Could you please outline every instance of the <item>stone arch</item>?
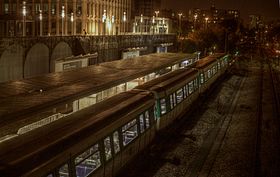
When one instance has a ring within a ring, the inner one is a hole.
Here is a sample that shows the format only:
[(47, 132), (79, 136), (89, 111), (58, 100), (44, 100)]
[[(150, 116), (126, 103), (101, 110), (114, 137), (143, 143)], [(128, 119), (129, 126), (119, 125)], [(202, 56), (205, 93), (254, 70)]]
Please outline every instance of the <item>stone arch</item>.
[(53, 50), (51, 58), (51, 72), (54, 72), (55, 70), (55, 62), (58, 58), (59, 59), (67, 57), (72, 56), (72, 50), (70, 46), (65, 42), (59, 42)]
[(16, 44), (9, 46), (2, 54), (0, 60), (0, 82), (4, 82), (12, 80), (21, 79), (23, 76), (23, 60), (24, 50), (22, 46), (17, 44)]
[(45, 44), (41, 43), (37, 43), (28, 51), (24, 65), (24, 77), (27, 78), (34, 76), (40, 75), (44, 74), (49, 73), (49, 49)]

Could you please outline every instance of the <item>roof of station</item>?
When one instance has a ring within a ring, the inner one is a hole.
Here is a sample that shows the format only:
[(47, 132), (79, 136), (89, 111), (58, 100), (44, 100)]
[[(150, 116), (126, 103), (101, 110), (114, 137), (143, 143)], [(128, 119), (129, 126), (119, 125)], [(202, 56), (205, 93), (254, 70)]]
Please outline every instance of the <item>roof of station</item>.
[(188, 59), (192, 59), (197, 56), (194, 54), (172, 53), (163, 53), (159, 54), (152, 54), (138, 57), (133, 59), (119, 60), (110, 62), (102, 63), (101, 64), (75, 70), (56, 73), (52, 73), (27, 79), (23, 79), (0, 84), (0, 123), (8, 119), (22, 115), (24, 115), (39, 109), (51, 106), (55, 104), (72, 101), (87, 95), (93, 94), (143, 76)]

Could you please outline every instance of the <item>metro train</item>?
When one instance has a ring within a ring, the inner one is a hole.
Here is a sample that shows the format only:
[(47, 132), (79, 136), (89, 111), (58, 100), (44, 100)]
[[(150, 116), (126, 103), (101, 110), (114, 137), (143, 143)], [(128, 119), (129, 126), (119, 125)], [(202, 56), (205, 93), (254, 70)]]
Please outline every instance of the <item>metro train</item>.
[(24, 177), (28, 176), (37, 177), (85, 177), (92, 176), (97, 177), (110, 176), (115, 176), (137, 155), (142, 151), (149, 146), (156, 136), (161, 136), (158, 132), (164, 129), (190, 109), (193, 102), (199, 98), (201, 94), (205, 93), (217, 78), (224, 74), (234, 60), (229, 55), (223, 54), (215, 54), (201, 59), (190, 68), (183, 68), (164, 75), (137, 87), (129, 91), (121, 93), (64, 119), (61, 119), (53, 123), (4, 142), (0, 144), (0, 174), (4, 177)]

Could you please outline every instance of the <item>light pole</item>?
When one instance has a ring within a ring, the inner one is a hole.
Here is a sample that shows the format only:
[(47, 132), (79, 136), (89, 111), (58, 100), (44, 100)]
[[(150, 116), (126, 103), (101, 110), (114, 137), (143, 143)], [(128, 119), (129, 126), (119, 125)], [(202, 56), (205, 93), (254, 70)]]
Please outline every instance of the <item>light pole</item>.
[(140, 19), (140, 32), (142, 35), (142, 30), (143, 18), (143, 14), (141, 14)]
[(194, 31), (196, 28), (196, 24), (197, 18), (197, 14), (195, 14), (194, 17)]
[(112, 20), (111, 18), (112, 24), (112, 35), (114, 35), (114, 28), (115, 18), (113, 14), (112, 16)]
[(65, 8), (66, 7), (62, 6), (61, 16), (62, 18), (62, 37), (64, 34), (64, 24), (65, 12)]
[(152, 19), (152, 23), (153, 35), (155, 31), (154, 27), (155, 21), (155, 16), (153, 16)]
[(103, 34), (106, 35), (106, 17), (107, 19), (106, 15), (106, 11), (105, 9), (102, 17), (102, 21), (104, 25), (104, 26), (103, 29), (104, 27)]
[(25, 38), (26, 34), (26, 13), (27, 15), (26, 8), (26, 3), (27, 2), (23, 1), (23, 6), (22, 10), (23, 16), (23, 35)]
[(159, 11), (155, 11), (156, 17), (156, 34), (158, 31), (158, 19)]
[(181, 29), (182, 31), (181, 26), (181, 19), (183, 14), (181, 13), (178, 14), (179, 18), (179, 38), (181, 35)]
[(205, 19), (206, 24), (205, 27), (207, 30), (208, 26), (208, 22), (209, 18), (207, 16)]
[(124, 35), (126, 31), (126, 12), (124, 12), (123, 15), (124, 29)]
[(71, 23), (71, 34), (74, 35), (74, 22), (73, 24), (74, 20), (74, 15), (72, 11), (70, 19)]
[(43, 18), (42, 14), (42, 10), (39, 10), (39, 14), (40, 26), (40, 36), (44, 35), (43, 34), (43, 26), (42, 22)]

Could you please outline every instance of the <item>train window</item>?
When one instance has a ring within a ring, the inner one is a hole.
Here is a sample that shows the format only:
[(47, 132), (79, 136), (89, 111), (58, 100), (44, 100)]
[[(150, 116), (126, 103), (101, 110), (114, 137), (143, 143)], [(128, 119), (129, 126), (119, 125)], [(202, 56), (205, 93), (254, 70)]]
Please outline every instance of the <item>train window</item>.
[(189, 90), (189, 94), (192, 94), (193, 92), (193, 81), (191, 81), (188, 85)]
[(134, 120), (133, 120), (127, 124), (122, 127), (123, 141), (123, 145), (126, 146), (128, 144), (138, 136), (137, 127), (137, 122), (135, 118)]
[(67, 164), (63, 165), (63, 166), (59, 168), (59, 177), (69, 177), (69, 171), (68, 164)]
[(114, 149), (115, 154), (116, 154), (120, 151), (119, 136), (118, 132), (116, 130), (113, 134)]
[(193, 82), (194, 82), (194, 90), (197, 90), (198, 86), (198, 82), (196, 77)]
[(161, 99), (160, 101), (161, 109), (161, 115), (162, 115), (166, 113), (166, 103), (165, 99)]
[(75, 158), (76, 171), (76, 175), (79, 177), (85, 177), (87, 176), (99, 167), (101, 166), (101, 162), (99, 148), (98, 144), (95, 145), (86, 151)]
[(169, 96), (170, 100), (170, 106), (172, 110), (174, 106), (173, 98), (173, 95), (171, 95)]
[(112, 156), (111, 146), (111, 142), (110, 137), (108, 137), (104, 139), (104, 145), (105, 153), (106, 161), (110, 160)]
[(150, 120), (149, 111), (147, 111), (149, 110), (145, 111), (145, 116), (146, 128), (149, 128), (150, 126)]
[(177, 103), (181, 103), (183, 99), (183, 89), (179, 89), (179, 91), (178, 89), (176, 93), (177, 97)]
[(203, 84), (204, 82), (204, 74), (202, 72), (200, 75), (200, 84)]
[(139, 117), (140, 125), (140, 132), (143, 133), (145, 129), (144, 120), (144, 116), (142, 113)]
[(175, 108), (176, 104), (176, 93), (173, 93), (173, 100), (174, 102), (173, 103)]
[(211, 78), (211, 70), (210, 69), (207, 71), (208, 79)]

